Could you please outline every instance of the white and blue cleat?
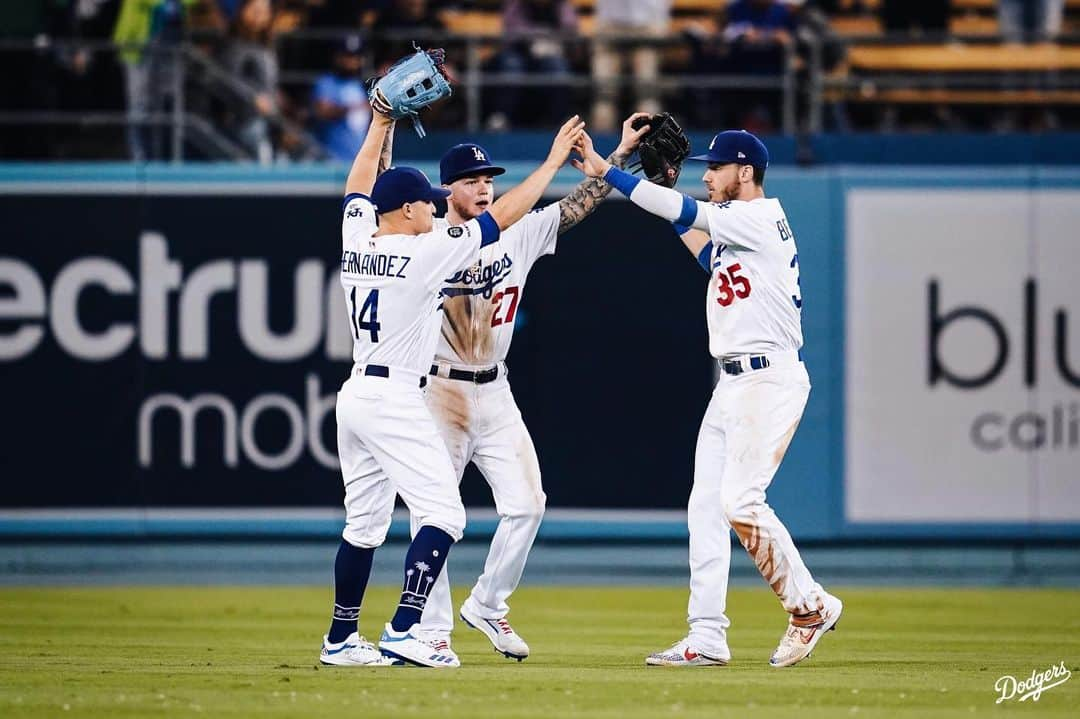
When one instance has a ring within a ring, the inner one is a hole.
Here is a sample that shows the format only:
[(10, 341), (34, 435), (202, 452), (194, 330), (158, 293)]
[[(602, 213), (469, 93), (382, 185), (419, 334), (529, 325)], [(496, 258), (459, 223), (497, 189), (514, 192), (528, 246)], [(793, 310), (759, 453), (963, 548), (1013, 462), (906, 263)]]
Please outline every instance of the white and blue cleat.
[(469, 626), (482, 632), (493, 645), (496, 652), (520, 662), (527, 658), (530, 652), (528, 644), (516, 632), (505, 618), (493, 619), (486, 619), (476, 614), (463, 605), (460, 610), (460, 617)]
[(342, 642), (336, 643), (330, 643), (327, 636), (324, 636), (320, 658), (320, 662), (325, 665), (340, 666), (387, 666), (395, 663), (384, 657), (380, 651), (363, 637), (354, 632)]
[(379, 643), (379, 648), (383, 656), (398, 663), (404, 663), (422, 667), (441, 668), (453, 668), (460, 667), (460, 660), (444, 637), (424, 637), (418, 633), (419, 628), (416, 624), (409, 630), (402, 632), (395, 631), (390, 623), (387, 623)]

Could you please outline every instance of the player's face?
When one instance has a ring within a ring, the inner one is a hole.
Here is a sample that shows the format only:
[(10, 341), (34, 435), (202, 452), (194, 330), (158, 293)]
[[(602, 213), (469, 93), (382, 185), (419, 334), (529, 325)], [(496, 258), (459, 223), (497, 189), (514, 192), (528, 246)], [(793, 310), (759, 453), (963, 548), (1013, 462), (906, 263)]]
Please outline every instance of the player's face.
[(710, 202), (719, 202), (732, 200), (737, 198), (740, 192), (739, 170), (740, 166), (734, 163), (709, 163), (702, 179), (706, 187)]
[(431, 232), (433, 227), (433, 220), (435, 212), (435, 206), (433, 202), (425, 201), (417, 201), (403, 204), (403, 212), (412, 225), (412, 230), (418, 234)]
[(448, 200), (462, 219), (467, 221), (478, 216), (488, 209), (494, 200), (494, 181), (492, 175), (478, 175), (459, 179), (448, 186), (452, 193)]

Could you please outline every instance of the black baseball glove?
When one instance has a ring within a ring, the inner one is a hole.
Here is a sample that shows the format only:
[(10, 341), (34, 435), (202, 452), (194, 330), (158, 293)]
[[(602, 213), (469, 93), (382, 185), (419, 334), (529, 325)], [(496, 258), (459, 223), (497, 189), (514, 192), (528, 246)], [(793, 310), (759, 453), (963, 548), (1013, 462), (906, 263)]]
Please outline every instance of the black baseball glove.
[(678, 179), (683, 162), (690, 154), (690, 143), (685, 133), (670, 113), (665, 112), (634, 120), (632, 126), (637, 130), (648, 123), (650, 130), (640, 141), (637, 152), (638, 160), (630, 165), (630, 170), (634, 172), (640, 169), (651, 182), (667, 187), (673, 187)]

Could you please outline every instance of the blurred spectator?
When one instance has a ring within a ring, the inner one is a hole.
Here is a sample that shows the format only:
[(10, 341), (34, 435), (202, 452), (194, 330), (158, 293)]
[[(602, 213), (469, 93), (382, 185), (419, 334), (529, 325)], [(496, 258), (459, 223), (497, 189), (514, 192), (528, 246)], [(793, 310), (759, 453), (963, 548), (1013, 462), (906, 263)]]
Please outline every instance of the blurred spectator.
[[(690, 70), (695, 74), (720, 74), (780, 76), (787, 71), (787, 57), (793, 43), (796, 30), (795, 18), (787, 6), (777, 0), (737, 0), (728, 6), (717, 25), (723, 29), (716, 34), (698, 31), (691, 34), (692, 61)], [(724, 125), (744, 128), (752, 132), (775, 132), (779, 123), (781, 94), (779, 90), (740, 90), (736, 96), (738, 102), (731, 102), (733, 90), (697, 89), (690, 92), (692, 99), (690, 105), (697, 114), (691, 121), (707, 126), (715, 125), (720, 119)], [(723, 118), (712, 116), (717, 108), (725, 108)]]
[[(446, 27), (441, 10), (436, 10), (428, 0), (388, 0), (385, 6), (378, 10), (371, 28), (371, 35), (376, 65), (380, 70), (413, 51), (412, 43), (414, 39), (423, 47), (438, 46), (431, 37), (431, 33), (445, 31)], [(400, 36), (392, 38), (387, 35), (395, 35)]]
[(362, 43), (359, 36), (353, 35), (345, 38), (334, 56), (332, 72), (320, 76), (316, 81), (313, 92), (313, 112), (315, 120), (314, 132), (334, 158), (351, 163), (361, 145), (371, 119), (371, 111), (361, 74), (363, 70)]
[[(527, 37), (527, 35), (547, 33), (569, 36), (577, 35), (578, 19), (572, 0), (506, 0), (503, 11), (502, 24), (503, 34), (511, 39), (490, 63), (487, 70), (494, 73), (522, 75), (527, 73), (540, 74), (556, 78), (569, 76), (570, 68), (563, 43), (552, 37)], [(494, 87), (490, 105), (492, 112), (486, 121), (490, 129), (506, 129), (510, 124), (521, 125), (526, 115), (545, 123), (564, 121), (567, 114), (569, 95), (567, 88), (558, 86), (526, 87), (512, 85), (503, 87)], [(534, 108), (521, 104), (524, 96), (543, 99)]]
[(232, 29), (230, 42), (223, 55), (223, 63), (230, 72), (256, 93), (254, 100), (249, 106), (244, 99), (231, 124), (233, 131), (240, 143), (262, 164), (269, 164), (274, 157), (267, 117), (278, 111), (278, 80), (279, 70), (276, 56), (270, 46), (273, 11), (271, 0), (241, 0)]
[(948, 28), (949, 0), (881, 0), (881, 17), (884, 30), (888, 33), (910, 33), (914, 32), (945, 33)]
[(128, 115), (127, 131), (130, 156), (136, 162), (164, 158), (164, 127), (158, 122), (152, 120), (147, 128), (148, 113), (164, 112), (168, 103), (175, 102), (174, 85), (178, 70), (178, 57), (175, 49), (182, 37), (187, 8), (194, 5), (198, 0), (123, 0), (112, 39), (120, 48), (119, 54), (124, 68)]
[[(667, 32), (672, 0), (596, 0), (596, 39), (593, 45), (592, 74), (596, 84), (591, 126), (597, 131), (610, 131), (615, 129), (622, 116), (616, 105), (619, 89), (613, 82), (621, 73), (622, 60), (626, 55), (630, 55), (637, 96), (632, 107), (635, 111), (658, 112), (660, 108), (659, 93), (655, 85), (659, 77), (660, 55), (659, 48), (647, 40), (663, 38)], [(627, 44), (619, 39), (636, 37), (645, 38), (645, 44)]]
[(1037, 34), (1052, 38), (1061, 33), (1064, 11), (1065, 0), (999, 0), (998, 11), (999, 31), (1012, 40), (1020, 40), (1029, 34)]

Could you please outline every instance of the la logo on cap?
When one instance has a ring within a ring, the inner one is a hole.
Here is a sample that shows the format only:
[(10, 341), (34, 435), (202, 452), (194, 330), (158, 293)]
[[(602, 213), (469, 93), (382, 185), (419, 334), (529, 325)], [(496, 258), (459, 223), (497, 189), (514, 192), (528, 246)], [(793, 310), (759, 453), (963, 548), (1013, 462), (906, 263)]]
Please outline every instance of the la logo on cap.
[(474, 155), (475, 159), (480, 162), (486, 162), (487, 160), (484, 154), (479, 147), (474, 147), (472, 148)]
[(709, 148), (710, 151), (714, 148), (715, 144), (717, 138), (714, 135), (714, 137), (710, 143)]

